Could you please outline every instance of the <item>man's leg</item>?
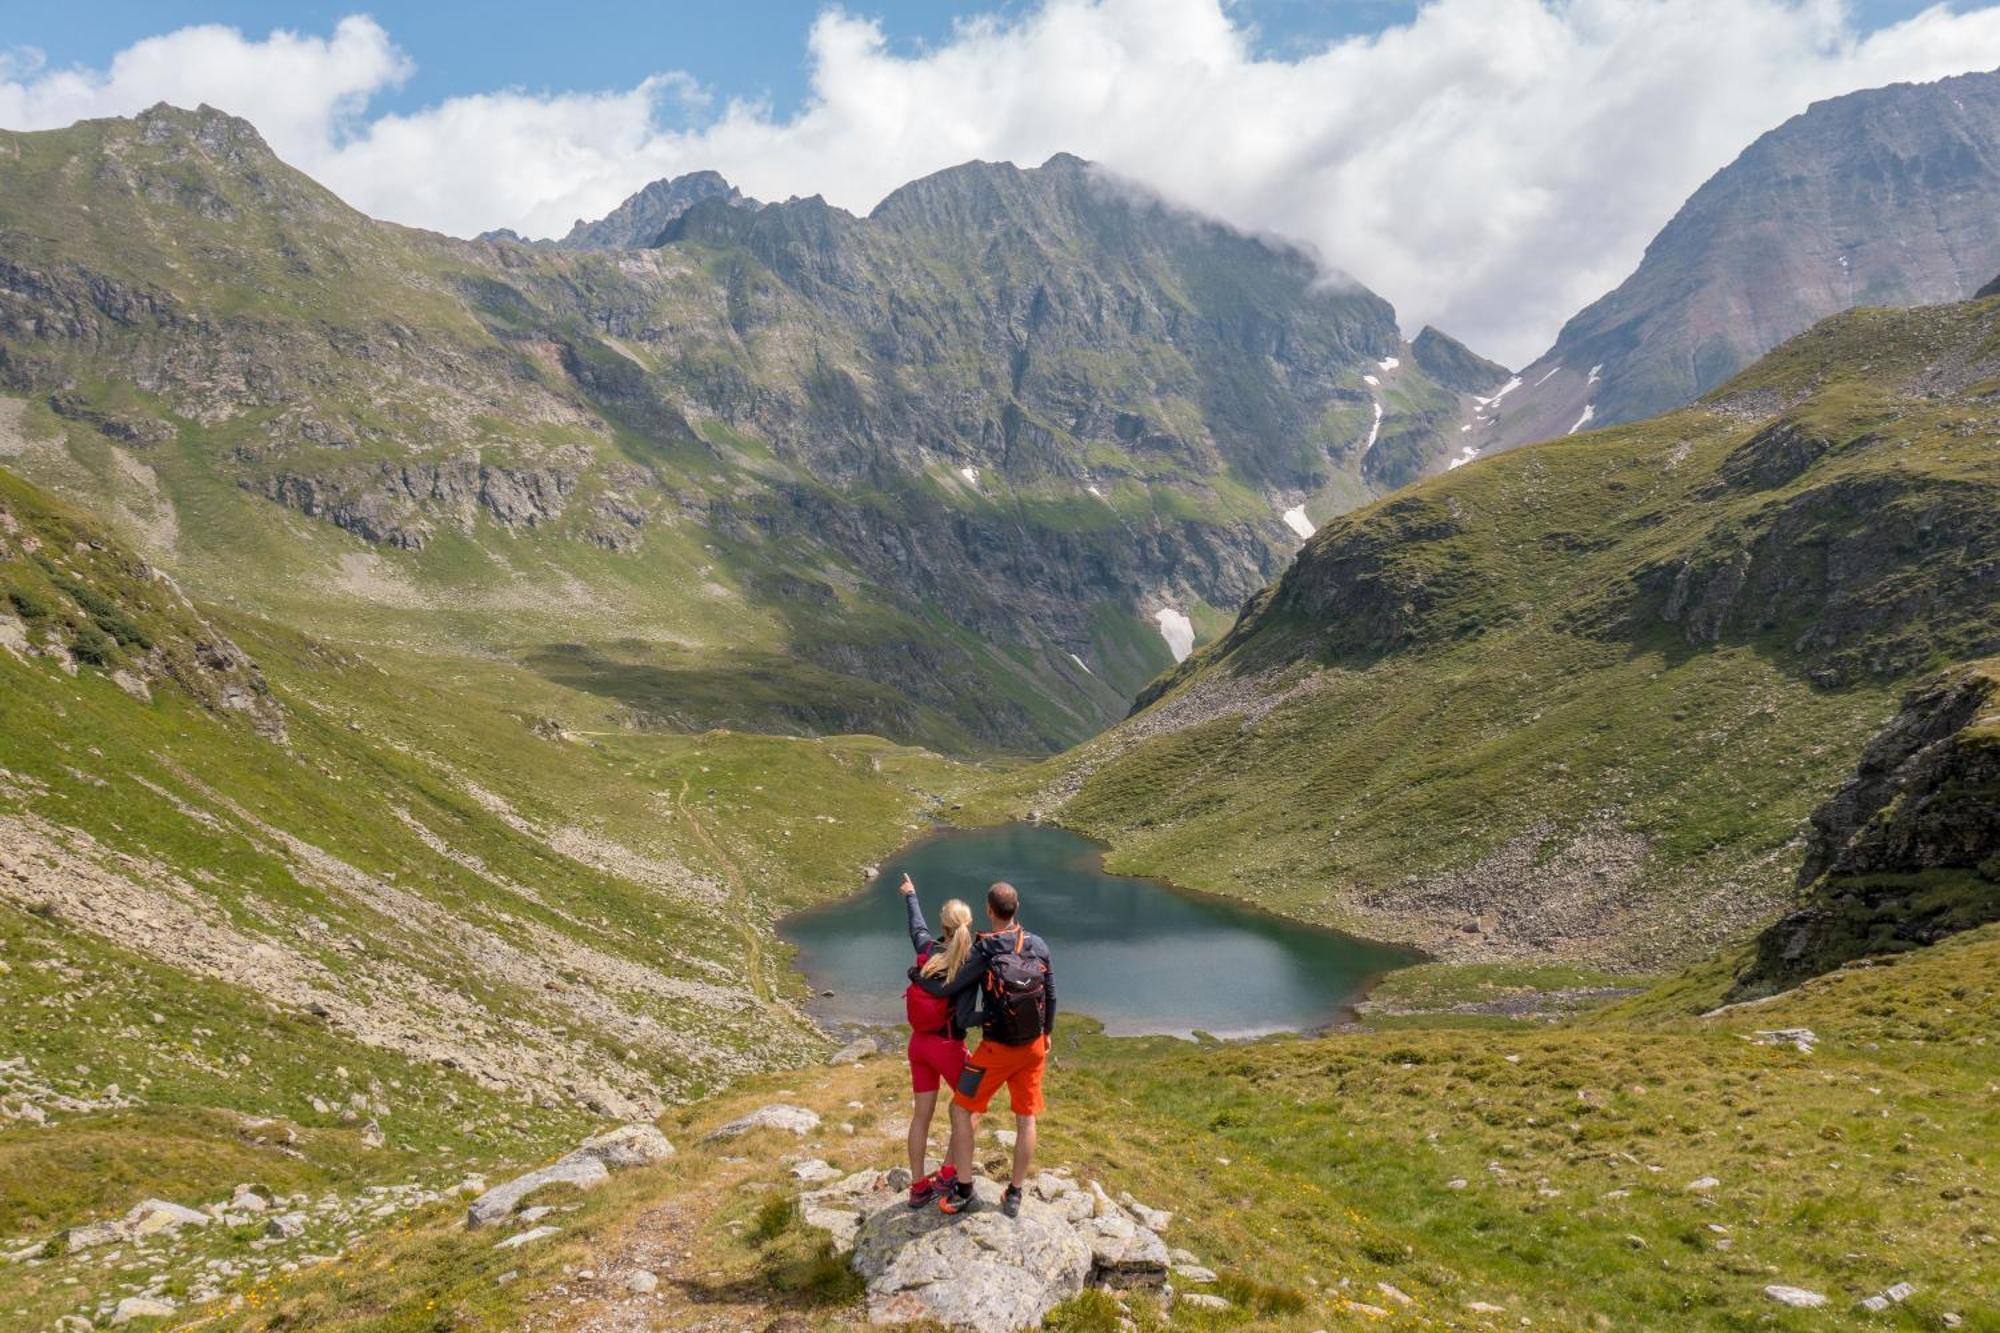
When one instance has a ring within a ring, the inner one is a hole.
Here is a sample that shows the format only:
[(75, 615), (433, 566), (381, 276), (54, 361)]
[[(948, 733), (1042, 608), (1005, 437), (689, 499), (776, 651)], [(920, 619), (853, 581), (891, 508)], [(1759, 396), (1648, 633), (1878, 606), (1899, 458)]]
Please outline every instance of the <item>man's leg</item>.
[(928, 1138), (938, 1095), (936, 1088), (926, 1092), (915, 1093), (912, 1114), (907, 1137), (907, 1146), (912, 1180), (921, 1179), (926, 1173)]
[(1037, 1129), (1037, 1116), (1030, 1114), (1017, 1114), (1015, 1118), (1017, 1136), (1013, 1151), (1011, 1185), (1017, 1189), (1024, 1186), (1031, 1170), (1036, 1145)]
[(971, 1112), (954, 1101), (950, 1107), (951, 1130), (950, 1155), (960, 1181), (969, 1183), (974, 1179), (973, 1151), (975, 1136), (975, 1119)]

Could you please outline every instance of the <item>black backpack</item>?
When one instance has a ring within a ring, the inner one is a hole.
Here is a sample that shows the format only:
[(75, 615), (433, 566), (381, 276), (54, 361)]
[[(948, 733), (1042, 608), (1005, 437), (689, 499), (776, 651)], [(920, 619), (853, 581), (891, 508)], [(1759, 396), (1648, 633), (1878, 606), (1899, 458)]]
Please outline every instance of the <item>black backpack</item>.
[(1029, 1045), (1047, 1032), (1047, 963), (1023, 952), (1026, 930), (1017, 930), (1013, 949), (990, 958), (985, 979), (984, 1039), (1010, 1046)]

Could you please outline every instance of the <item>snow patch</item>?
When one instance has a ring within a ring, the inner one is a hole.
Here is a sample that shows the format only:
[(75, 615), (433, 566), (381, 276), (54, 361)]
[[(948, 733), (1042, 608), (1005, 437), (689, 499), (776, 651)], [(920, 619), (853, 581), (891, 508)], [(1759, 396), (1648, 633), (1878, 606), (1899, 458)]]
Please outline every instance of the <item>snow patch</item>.
[(1178, 610), (1168, 607), (1156, 612), (1155, 617), (1160, 632), (1176, 662), (1184, 661), (1191, 653), (1194, 642), (1194, 631), (1190, 619)]
[(1601, 373), (1603, 369), (1603, 363), (1598, 363), (1593, 365), (1588, 374), (1587, 383), (1587, 387), (1596, 383), (1601, 377)]
[(1302, 504), (1283, 511), (1282, 520), (1302, 539), (1310, 538), (1316, 529), (1306, 514), (1304, 506)]
[(1082, 669), (1088, 674), (1094, 674), (1084, 661), (1076, 654), (1072, 652), (1068, 654), (1078, 667)]
[(1579, 418), (1566, 434), (1573, 435), (1585, 427), (1594, 418), (1594, 405), (1586, 403)]
[(977, 486), (979, 478), (979, 469), (969, 466), (963, 466), (958, 469), (959, 475), (970, 485)]
[(1473, 400), (1481, 409), (1489, 409), (1497, 404), (1515, 389), (1523, 385), (1520, 376), (1513, 376), (1492, 395), (1484, 398), (1475, 396)]
[(1086, 485), (1085, 489), (1087, 493), (1096, 498), (1100, 499), (1104, 498), (1103, 493), (1094, 485)]
[(1538, 388), (1563, 369), (1561, 365), (1557, 364), (1537, 380), (1532, 387)]
[(1380, 402), (1374, 402), (1373, 407), (1373, 420), (1363, 446), (1364, 454), (1375, 445), (1378, 438), (1384, 414)]
[(1396, 370), (1400, 364), (1399, 358), (1393, 357), (1389, 357), (1379, 360), (1377, 363), (1382, 371), (1387, 372)]
[(1470, 462), (1479, 456), (1480, 447), (1476, 445), (1467, 445), (1462, 448), (1459, 454), (1447, 463), (1447, 471), (1453, 470)]
[(1362, 376), (1364, 383), (1372, 387), (1378, 387), (1380, 382), (1378, 376), (1365, 374)]

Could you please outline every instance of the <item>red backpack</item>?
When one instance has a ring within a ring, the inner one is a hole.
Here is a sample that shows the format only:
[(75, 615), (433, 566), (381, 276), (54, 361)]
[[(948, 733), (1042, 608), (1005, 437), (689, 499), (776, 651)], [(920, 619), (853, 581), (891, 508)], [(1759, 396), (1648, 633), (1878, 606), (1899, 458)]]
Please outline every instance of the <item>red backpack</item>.
[[(931, 994), (913, 980), (905, 990), (906, 1018), (913, 1032), (924, 1035), (950, 1036), (954, 1005), (951, 1001)], [(916, 956), (919, 967), (927, 960), (931, 951), (926, 950)]]

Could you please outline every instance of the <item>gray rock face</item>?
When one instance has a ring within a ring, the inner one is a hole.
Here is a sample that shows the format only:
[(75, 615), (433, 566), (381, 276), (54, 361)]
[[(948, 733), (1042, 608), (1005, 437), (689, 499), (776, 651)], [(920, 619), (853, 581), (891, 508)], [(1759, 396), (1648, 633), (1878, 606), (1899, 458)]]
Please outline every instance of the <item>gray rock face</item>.
[[(913, 1212), (902, 1206), (907, 1172), (861, 1171), (799, 1196), (802, 1221), (831, 1235), (837, 1252), (851, 1252), (854, 1268), (868, 1281), (871, 1318), (877, 1323), (931, 1319), (961, 1327), (1017, 1327), (1040, 1318), (1039, 1313), (1087, 1284), (1122, 1289), (1164, 1287), (1172, 1259), (1163, 1241), (1094, 1183), (1080, 1184), (1064, 1172), (1044, 1171), (1028, 1183), (1020, 1217), (1010, 1220), (998, 1211), (1001, 1185), (983, 1180), (975, 1186), (986, 1209), (951, 1219), (929, 1208)], [(937, 1275), (962, 1267), (969, 1276), (963, 1284)]]
[[(1758, 938), (1756, 956), (1731, 993), (1731, 999), (1751, 998), (1798, 982), (1865, 955), (1922, 946), (2000, 917), (2000, 749), (1992, 725), (1994, 700), (2000, 697), (2000, 678), (1989, 665), (1974, 665), (1934, 679), (1907, 693), (1898, 716), (1871, 741), (1849, 781), (1815, 811), (1799, 878), (1808, 893), (1805, 904), (1773, 924)], [(1956, 872), (1957, 887), (1912, 879), (1921, 873)]]
[(1822, 1294), (1784, 1284), (1771, 1284), (1764, 1289), (1764, 1294), (1773, 1301), (1790, 1307), (1806, 1309), (1823, 1307), (1827, 1302), (1827, 1298)]
[(862, 1220), (855, 1242), (853, 1265), (866, 1281), (869, 1318), (874, 1323), (902, 1323), (930, 1319), (958, 1329), (1006, 1330), (1036, 1327), (1052, 1307), (1080, 1292), (1092, 1269), (1092, 1252), (1074, 1227), (1053, 1209), (1037, 1200), (1025, 1199), (1019, 1217), (1010, 1219), (1000, 1213), (1001, 1187), (982, 1180), (975, 1187), (987, 1209), (954, 1219), (933, 1211), (884, 1206)]
[(819, 1114), (806, 1107), (782, 1103), (765, 1106), (722, 1126), (706, 1137), (709, 1142), (721, 1141), (737, 1137), (756, 1129), (765, 1128), (784, 1131), (802, 1136), (817, 1128), (820, 1122)]

